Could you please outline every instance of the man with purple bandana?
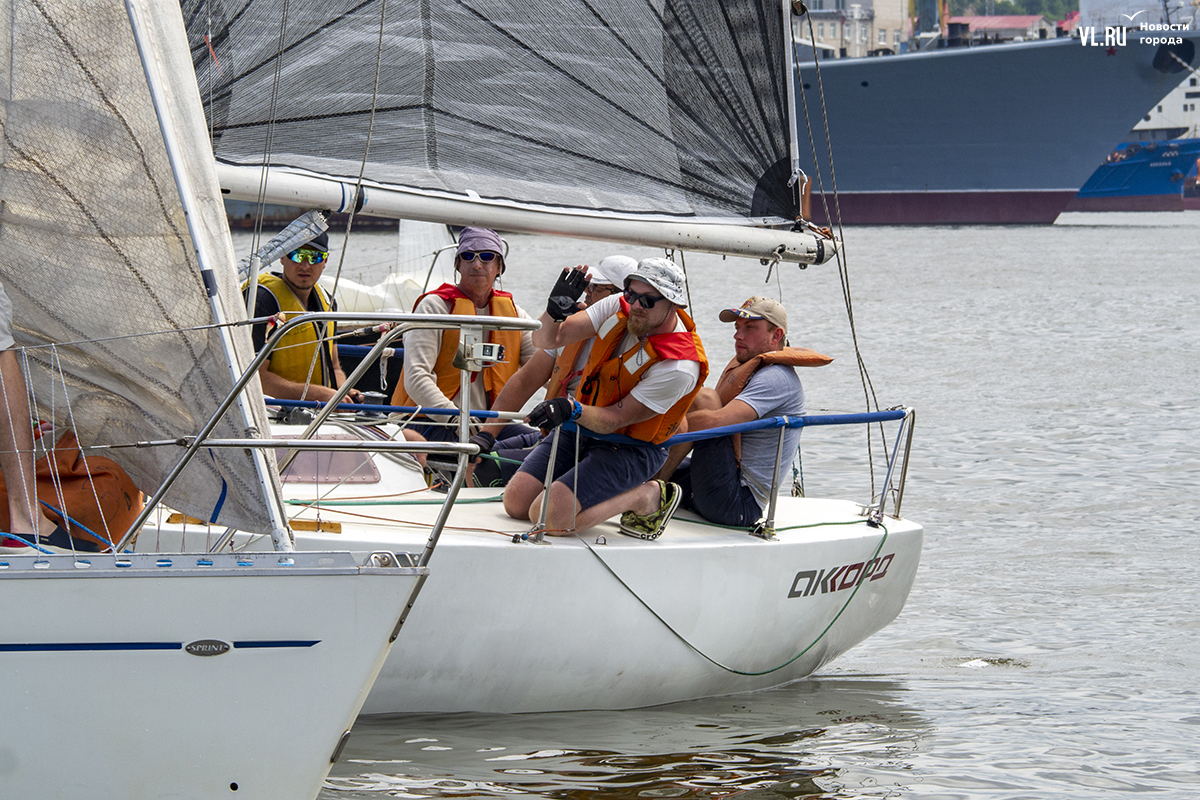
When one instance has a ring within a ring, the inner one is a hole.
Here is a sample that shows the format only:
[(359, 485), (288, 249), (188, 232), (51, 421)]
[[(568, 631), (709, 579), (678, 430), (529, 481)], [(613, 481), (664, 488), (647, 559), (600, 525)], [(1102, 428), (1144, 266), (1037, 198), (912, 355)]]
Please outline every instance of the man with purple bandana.
[[(494, 287), (505, 269), (504, 246), (498, 234), (490, 229), (467, 227), (460, 233), (455, 262), (458, 284), (445, 284), (421, 296), (414, 306), (413, 313), (498, 316), (531, 319), (529, 315), (515, 304), (511, 294)], [(392, 405), (431, 408), (455, 408), (460, 388), (460, 372), (452, 363), (460, 342), (458, 330), (417, 329), (404, 334), (405, 360), (401, 375), (392, 397)], [(533, 356), (535, 350), (530, 332), (491, 331), (486, 340), (504, 346), (504, 359), (471, 375), (468, 407), (477, 410), (488, 410), (512, 375)], [(421, 415), (405, 434), (411, 439), (414, 433), (429, 441), (452, 441), (457, 439), (457, 425), (446, 424), (455, 419), (442, 415)], [(538, 439), (537, 431), (520, 425), (506, 425), (498, 439), (527, 435), (532, 443)], [(471, 439), (485, 451), (490, 450), (490, 435), (477, 433)]]

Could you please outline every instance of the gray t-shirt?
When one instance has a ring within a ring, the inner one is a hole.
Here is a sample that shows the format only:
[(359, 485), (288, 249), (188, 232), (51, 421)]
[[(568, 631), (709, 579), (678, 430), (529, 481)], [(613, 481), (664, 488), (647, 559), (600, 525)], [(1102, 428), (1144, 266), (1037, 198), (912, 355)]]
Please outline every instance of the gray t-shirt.
[[(756, 413), (759, 418), (781, 416), (799, 416), (805, 414), (805, 399), (801, 382), (792, 367), (783, 365), (769, 365), (756, 371), (736, 398), (748, 404)], [(773, 478), (773, 470), (778, 446), (779, 428), (760, 430), (741, 434), (741, 484), (748, 486), (764, 509), (768, 506)], [(798, 446), (801, 428), (793, 428), (785, 432), (783, 455), (779, 467), (781, 484)]]

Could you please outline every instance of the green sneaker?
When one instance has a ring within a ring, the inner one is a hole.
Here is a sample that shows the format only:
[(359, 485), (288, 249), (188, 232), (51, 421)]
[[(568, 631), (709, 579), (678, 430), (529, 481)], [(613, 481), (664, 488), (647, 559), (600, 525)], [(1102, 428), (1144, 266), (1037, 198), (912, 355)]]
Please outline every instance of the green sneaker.
[(678, 507), (682, 494), (681, 486), (670, 482), (656, 481), (660, 488), (660, 501), (658, 510), (648, 515), (638, 515), (631, 511), (622, 514), (619, 528), (622, 533), (647, 540), (655, 540), (661, 535)]

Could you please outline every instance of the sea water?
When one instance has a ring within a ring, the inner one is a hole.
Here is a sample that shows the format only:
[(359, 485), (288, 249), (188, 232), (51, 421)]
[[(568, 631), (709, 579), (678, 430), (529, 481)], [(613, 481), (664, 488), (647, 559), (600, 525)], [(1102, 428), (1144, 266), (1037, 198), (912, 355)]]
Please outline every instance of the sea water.
[[(766, 268), (756, 261), (687, 254), (692, 309), (714, 366), (732, 357), (731, 328), (715, 316), (756, 292), (782, 298), (790, 313), (792, 342), (836, 357), (829, 367), (801, 371), (811, 413), (860, 411), (870, 391), (882, 408), (905, 403), (918, 411), (903, 512), (927, 529), (921, 567), (906, 607), (894, 623), (808, 679), (775, 690), (639, 710), (517, 715), (424, 715), (361, 719), (321, 798), (430, 797), (656, 798), (1087, 798), (1144, 795), (1184, 799), (1200, 795), (1200, 574), (1200, 500), (1200, 214), (1072, 214), (1047, 227), (878, 227), (846, 229), (847, 281), (835, 266)], [(645, 249), (513, 235), (504, 286), (536, 317), (558, 269), (616, 253), (652, 255)], [(801, 437), (807, 495), (868, 499), (871, 489), (862, 434), (818, 427)], [(386, 270), (394, 239), (372, 232), (347, 243), (344, 273)], [(855, 355), (855, 337), (871, 381), (864, 390)], [(519, 610), (534, 626), (554, 611)]]

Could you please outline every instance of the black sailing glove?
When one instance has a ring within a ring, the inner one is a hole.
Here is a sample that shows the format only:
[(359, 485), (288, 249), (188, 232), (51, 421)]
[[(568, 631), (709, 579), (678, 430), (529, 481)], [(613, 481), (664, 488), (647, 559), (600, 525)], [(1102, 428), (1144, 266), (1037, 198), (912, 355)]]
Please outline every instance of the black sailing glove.
[(582, 410), (581, 405), (573, 399), (561, 397), (539, 403), (531, 412), (527, 418), (528, 423), (544, 431), (548, 431), (566, 422), (578, 419)]
[[(495, 437), (490, 433), (482, 431), (468, 438), (469, 443), (476, 444), (480, 449), (479, 455), (481, 456), (490, 453), (495, 443)], [(476, 455), (475, 459), (479, 459)]]
[(582, 269), (577, 268), (568, 270), (564, 269), (555, 284), (548, 299), (547, 312), (552, 319), (558, 322), (562, 322), (578, 310), (577, 302), (587, 285), (588, 281), (586, 271)]

